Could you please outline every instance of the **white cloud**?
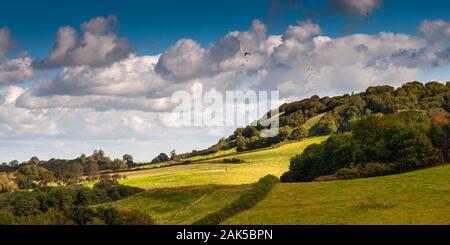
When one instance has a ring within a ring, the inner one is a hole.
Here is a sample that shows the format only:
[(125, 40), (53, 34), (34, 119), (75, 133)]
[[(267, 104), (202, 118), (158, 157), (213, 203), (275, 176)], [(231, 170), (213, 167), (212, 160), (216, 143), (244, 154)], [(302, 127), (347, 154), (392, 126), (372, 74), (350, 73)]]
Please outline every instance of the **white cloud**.
[[(71, 152), (88, 153), (95, 148), (104, 148), (118, 154), (124, 153), (133, 148), (138, 159), (150, 159), (161, 151), (168, 151), (175, 147), (180, 152), (205, 147), (217, 140), (217, 136), (228, 135), (233, 129), (213, 128), (177, 128), (177, 121), (170, 112), (175, 105), (170, 103), (171, 93), (180, 90), (189, 91), (194, 84), (202, 83), (204, 91), (214, 89), (220, 92), (239, 89), (280, 90), (282, 99), (299, 99), (317, 94), (322, 95), (333, 95), (365, 90), (368, 86), (385, 84), (398, 85), (409, 80), (426, 79), (429, 72), (448, 66), (450, 58), (450, 47), (447, 21), (426, 21), (420, 26), (418, 35), (408, 35), (399, 33), (357, 34), (333, 38), (324, 33), (317, 24), (306, 21), (289, 27), (279, 35), (268, 35), (265, 27), (260, 21), (254, 21), (249, 31), (232, 31), (218, 41), (206, 47), (191, 39), (183, 38), (159, 56), (141, 56), (131, 53), (116, 59), (91, 58), (78, 47), (86, 35), (72, 39), (74, 35), (70, 28), (60, 31), (61, 38), (47, 61), (53, 60), (64, 67), (55, 75), (25, 88), (11, 86), (0, 88), (0, 149), (23, 149), (29, 146), (29, 153), (52, 152), (42, 149), (49, 146), (64, 157)], [(82, 26), (84, 34), (88, 33), (97, 39), (107, 37), (119, 40), (108, 19), (98, 18)], [(16, 60), (0, 61), (0, 84), (2, 76), (2, 67)], [(10, 76), (5, 83), (10, 84), (25, 78)], [(31, 63), (31, 58), (23, 55), (22, 60)], [(94, 52), (107, 53), (102, 47)], [(76, 59), (79, 54), (88, 60)], [(22, 72), (27, 77), (32, 75), (32, 73)]]
[[(229, 33), (217, 42), (205, 47), (190, 39), (182, 39), (159, 56), (139, 56), (133, 55), (106, 66), (80, 66), (66, 67), (56, 76), (30, 88), (18, 99), (17, 105), (27, 108), (91, 108), (101, 111), (111, 109), (153, 111), (169, 111), (174, 107), (168, 100), (172, 93), (179, 90), (189, 90), (194, 83), (202, 83), (205, 90), (215, 89), (221, 91), (250, 88), (258, 90), (272, 90), (279, 89), (282, 97), (293, 96), (297, 98), (308, 97), (314, 94), (331, 94), (363, 90), (368, 86), (395, 82), (400, 83), (410, 80), (414, 80), (421, 71), (448, 64), (450, 53), (447, 45), (430, 45), (429, 37), (438, 29), (446, 28), (446, 22), (438, 21), (425, 21), (419, 29), (419, 35), (415, 36), (398, 33), (381, 33), (373, 35), (357, 34), (334, 38), (325, 35), (317, 24), (307, 21), (299, 22), (294, 26), (289, 26), (282, 35), (267, 35), (266, 27), (259, 21), (254, 21), (249, 31)], [(86, 31), (97, 35), (110, 32), (107, 20), (99, 18), (82, 28)], [(444, 43), (446, 36), (440, 36)]]
[(5, 27), (0, 29), (0, 85), (5, 84), (11, 84), (21, 82), (29, 79), (33, 76), (33, 71), (31, 67), (32, 59), (25, 53), (21, 53), (18, 58), (13, 59), (9, 59), (6, 57), (8, 53), (12, 51), (16, 48), (16, 44), (12, 37), (9, 29)]
[(82, 34), (78, 35), (75, 29), (68, 26), (60, 28), (57, 33), (54, 48), (47, 59), (36, 61), (34, 65), (37, 68), (54, 68), (66, 66), (80, 66), (84, 65), (95, 66), (102, 66), (109, 65), (125, 58), (131, 53), (133, 49), (126, 38), (119, 38), (117, 34), (117, 25), (118, 19), (114, 16), (98, 17), (80, 25)]

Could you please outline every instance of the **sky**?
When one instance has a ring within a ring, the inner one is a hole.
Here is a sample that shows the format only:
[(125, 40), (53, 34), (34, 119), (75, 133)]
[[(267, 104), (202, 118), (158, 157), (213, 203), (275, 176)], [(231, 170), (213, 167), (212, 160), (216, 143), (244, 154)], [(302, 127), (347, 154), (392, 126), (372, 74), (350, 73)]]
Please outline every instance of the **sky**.
[[(161, 152), (168, 152), (173, 149), (182, 152), (205, 148), (232, 132), (234, 128), (200, 127), (187, 129), (174, 127), (170, 113), (174, 106), (169, 103), (171, 94), (180, 90), (189, 90), (196, 84), (222, 92), (246, 87), (258, 91), (279, 91), (282, 100), (287, 101), (309, 97), (313, 95), (329, 96), (363, 91), (369, 86), (387, 84), (398, 86), (407, 81), (417, 80), (425, 82), (433, 80), (444, 82), (450, 80), (450, 20), (448, 16), (450, 1), (358, 0), (248, 0), (208, 1), (204, 0), (128, 1), (121, 0), (73, 1), (31, 1), (18, 0), (2, 3), (0, 10), (0, 161), (26, 160), (35, 155), (42, 159), (57, 158), (73, 158), (100, 148), (115, 158), (129, 152), (139, 161), (149, 161)], [(251, 58), (243, 57), (244, 52), (251, 52)]]

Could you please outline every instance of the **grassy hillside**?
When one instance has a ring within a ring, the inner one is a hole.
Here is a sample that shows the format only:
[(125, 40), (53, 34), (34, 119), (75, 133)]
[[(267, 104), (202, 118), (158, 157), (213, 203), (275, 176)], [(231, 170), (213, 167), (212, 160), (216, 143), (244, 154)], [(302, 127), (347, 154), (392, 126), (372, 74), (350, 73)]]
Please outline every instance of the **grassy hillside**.
[(290, 158), (297, 154), (301, 153), (306, 147), (314, 143), (320, 143), (328, 137), (317, 137), (294, 143), (286, 144), (280, 147), (272, 149), (241, 154), (234, 156), (245, 161), (245, 163), (239, 164), (226, 164), (222, 162), (224, 158), (220, 158), (198, 162), (192, 164), (169, 167), (164, 168), (124, 173), (129, 178), (120, 182), (123, 184), (149, 189), (186, 186), (193, 186), (214, 184), (223, 185), (234, 185), (254, 183), (263, 177), (269, 174), (280, 176), (288, 170)]
[(196, 161), (205, 160), (213, 158), (217, 158), (218, 157), (232, 155), (236, 153), (237, 153), (236, 148), (233, 148), (231, 149), (219, 151), (215, 153), (203, 156), (197, 156), (186, 159), (184, 160)]
[(227, 220), (225, 224), (450, 224), (450, 164), (439, 167), (405, 174), (375, 178), (344, 181), (307, 183), (281, 184), (277, 185), (264, 200), (250, 210), (239, 214)]
[(250, 189), (252, 185), (242, 185), (238, 186), (209, 186), (169, 189), (165, 189), (149, 191), (142, 193), (133, 196), (107, 205), (120, 209), (138, 209), (147, 213), (155, 220), (157, 224), (191, 224), (210, 213), (213, 213), (239, 198), (242, 193)]
[(307, 130), (311, 129), (311, 128), (319, 122), (326, 114), (327, 113), (324, 113), (320, 114), (306, 121), (302, 126)]

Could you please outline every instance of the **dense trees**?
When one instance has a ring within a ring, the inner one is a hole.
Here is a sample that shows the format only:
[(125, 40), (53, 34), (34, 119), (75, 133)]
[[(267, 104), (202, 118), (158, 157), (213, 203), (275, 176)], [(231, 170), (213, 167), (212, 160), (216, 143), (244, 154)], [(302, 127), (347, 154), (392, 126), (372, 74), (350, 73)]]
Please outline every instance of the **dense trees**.
[(34, 163), (29, 164), (31, 165), (26, 165), (22, 166), (16, 171), (15, 175), (16, 181), (18, 185), (21, 189), (29, 189), (41, 186), (44, 186), (52, 182), (56, 181), (56, 179), (53, 174), (53, 173), (44, 168), (38, 166)]
[(132, 210), (128, 211), (122, 211), (107, 207), (90, 208), (90, 206), (118, 200), (143, 191), (142, 189), (124, 186), (113, 182), (98, 182), (92, 189), (80, 186), (54, 187), (43, 187), (37, 188), (30, 192), (26, 191), (20, 191), (12, 193), (6, 193), (7, 197), (0, 200), (0, 224), (77, 224), (81, 225), (92, 224), (122, 225), (123, 224), (153, 224), (152, 219), (146, 214), (139, 211)]
[(166, 162), (170, 160), (170, 158), (166, 155), (168, 154), (162, 153), (159, 155), (150, 162), (153, 164), (154, 164)]
[(342, 133), (331, 136), (326, 142), (309, 146), (302, 154), (295, 157), (291, 160), (290, 171), (283, 175), (282, 181), (312, 181), (321, 176), (329, 176), (324, 179), (338, 179), (358, 177), (369, 177), (413, 170), (449, 161), (448, 150), (449, 124), (437, 124), (432, 122), (425, 113), (417, 112), (404, 112), (387, 116), (373, 115), (356, 122), (351, 133)]
[(0, 164), (0, 192), (2, 192), (16, 189), (17, 187), (21, 189), (30, 189), (43, 186), (50, 184), (71, 185), (75, 185), (84, 181), (94, 182), (98, 180), (102, 172), (120, 171), (133, 166), (133, 157), (127, 153), (122, 157), (126, 160), (117, 159), (113, 160), (106, 156), (104, 150), (95, 150), (92, 155), (88, 156), (83, 154), (79, 157), (73, 160), (51, 159), (47, 161), (43, 161), (36, 157), (32, 157), (29, 161), (21, 163), (15, 160), (10, 162), (9, 164), (5, 163)]
[(134, 164), (134, 160), (132, 155), (128, 154), (124, 154), (123, 157), (123, 161), (126, 162), (127, 165), (129, 166), (133, 166)]

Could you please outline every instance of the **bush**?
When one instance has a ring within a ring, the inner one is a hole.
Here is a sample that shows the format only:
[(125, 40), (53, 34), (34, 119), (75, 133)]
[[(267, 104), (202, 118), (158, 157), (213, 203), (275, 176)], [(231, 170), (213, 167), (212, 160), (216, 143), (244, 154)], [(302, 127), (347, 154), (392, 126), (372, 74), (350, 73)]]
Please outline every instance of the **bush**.
[(337, 171), (335, 175), (322, 176), (315, 179), (314, 181), (319, 182), (339, 180), (345, 180), (363, 178), (367, 178), (387, 175), (394, 174), (401, 172), (400, 168), (394, 164), (376, 163), (368, 163), (368, 164), (352, 166), (347, 168), (343, 168)]
[(119, 220), (118, 224), (123, 225), (154, 225), (155, 223), (153, 219), (146, 213), (139, 210), (120, 210), (119, 213)]
[(159, 155), (151, 161), (152, 164), (156, 164), (161, 163), (168, 162), (170, 159), (168, 155), (164, 153), (162, 153)]
[(244, 163), (245, 161), (241, 159), (236, 158), (232, 158), (230, 159), (223, 159), (223, 163), (230, 163), (235, 164)]
[(205, 217), (194, 223), (194, 225), (217, 225), (221, 223), (230, 217), (238, 213), (251, 208), (264, 198), (275, 185), (279, 183), (279, 179), (273, 175), (269, 175), (259, 180), (253, 188), (244, 194), (237, 200), (218, 211), (214, 213), (210, 214)]
[(116, 183), (111, 182), (101, 181), (94, 185), (93, 191), (94, 190), (104, 191), (109, 199), (112, 201), (115, 201), (141, 192), (145, 190), (140, 188), (135, 187), (127, 186)]

